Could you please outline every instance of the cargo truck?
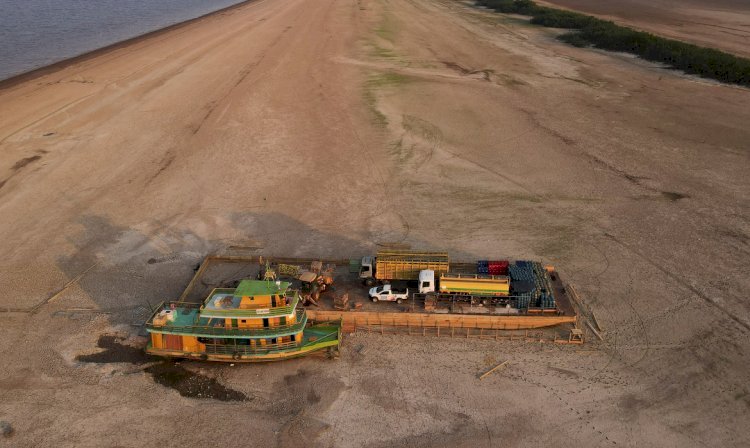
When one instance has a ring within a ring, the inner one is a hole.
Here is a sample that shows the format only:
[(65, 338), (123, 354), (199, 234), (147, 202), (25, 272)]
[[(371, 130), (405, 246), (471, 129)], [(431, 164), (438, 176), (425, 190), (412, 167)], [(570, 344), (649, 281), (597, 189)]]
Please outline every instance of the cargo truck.
[(449, 271), (449, 258), (447, 253), (441, 252), (420, 252), (404, 250), (382, 250), (377, 253), (375, 257), (367, 256), (362, 258), (359, 277), (368, 286), (372, 286), (378, 283), (387, 283), (397, 280), (417, 281), (421, 272), (427, 270), (439, 273), (445, 273)]

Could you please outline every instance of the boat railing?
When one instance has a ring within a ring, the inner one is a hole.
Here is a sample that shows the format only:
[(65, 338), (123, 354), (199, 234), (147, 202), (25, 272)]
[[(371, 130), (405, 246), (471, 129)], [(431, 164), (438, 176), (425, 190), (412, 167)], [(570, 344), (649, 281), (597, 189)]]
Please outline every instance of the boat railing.
[[(272, 307), (266, 306), (260, 306), (249, 308), (208, 308), (204, 305), (201, 309), (201, 316), (206, 317), (219, 318), (264, 317), (276, 317), (290, 315), (296, 308), (299, 301), (299, 295), (296, 290), (286, 291), (283, 296), (285, 305)], [(215, 289), (206, 301), (207, 302), (217, 293), (222, 293), (220, 289)]]
[(298, 341), (294, 341), (279, 343), (267, 343), (264, 345), (258, 344), (254, 346), (250, 345), (232, 344), (205, 344), (205, 353), (209, 354), (228, 355), (250, 355), (265, 354), (271, 352), (281, 351), (313, 345), (328, 341), (334, 341), (340, 338), (340, 330), (336, 329), (328, 334), (322, 335), (314, 339), (308, 339), (302, 342)]
[(165, 301), (160, 303), (152, 309), (152, 312), (145, 325), (152, 323), (154, 319), (161, 311), (166, 310), (176, 310), (177, 308), (190, 309), (199, 309), (202, 305), (199, 303), (185, 302), (169, 301)]
[[(223, 325), (223, 321), (217, 322), (221, 325), (212, 326), (208, 325), (153, 325), (153, 316), (145, 325), (146, 331), (157, 333), (181, 335), (186, 335), (202, 337), (255, 338), (285, 336), (301, 332), (304, 328), (307, 322), (307, 317), (304, 309), (300, 309), (296, 311), (296, 322), (292, 324), (261, 328), (240, 328), (236, 327), (228, 328)], [(180, 302), (177, 306), (183, 306)], [(161, 309), (165, 309), (164, 305)]]
[(205, 344), (206, 348), (205, 353), (209, 354), (228, 355), (250, 355), (263, 354), (274, 351), (281, 351), (299, 347), (301, 344), (297, 342), (283, 342), (285, 343), (280, 343), (251, 346), (241, 345)]

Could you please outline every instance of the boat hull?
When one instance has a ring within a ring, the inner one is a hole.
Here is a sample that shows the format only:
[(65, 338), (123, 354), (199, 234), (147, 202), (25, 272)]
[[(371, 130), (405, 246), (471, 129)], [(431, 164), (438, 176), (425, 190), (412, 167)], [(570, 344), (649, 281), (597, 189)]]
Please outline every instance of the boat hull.
[(190, 351), (165, 348), (156, 348), (149, 342), (145, 350), (149, 354), (160, 357), (238, 363), (268, 362), (285, 360), (305, 356), (324, 350), (338, 352), (341, 338), (341, 325), (314, 325), (305, 329), (303, 343), (296, 347), (274, 348), (270, 346), (268, 350), (256, 349), (251, 350), (239, 347), (234, 348), (228, 347), (221, 352), (201, 351)]

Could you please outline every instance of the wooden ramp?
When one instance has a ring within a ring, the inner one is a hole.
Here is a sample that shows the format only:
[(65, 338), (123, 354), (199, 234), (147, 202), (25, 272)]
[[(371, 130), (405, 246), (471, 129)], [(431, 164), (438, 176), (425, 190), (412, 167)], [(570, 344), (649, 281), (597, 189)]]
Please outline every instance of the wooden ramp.
[(463, 334), (466, 329), (495, 330), (520, 330), (550, 327), (567, 323), (575, 324), (576, 316), (554, 315), (513, 315), (509, 316), (501, 315), (474, 315), (423, 313), (393, 312), (389, 313), (354, 311), (338, 311), (318, 310), (307, 308), (308, 321), (320, 322), (338, 320), (342, 320), (342, 331), (349, 333), (353, 332), (360, 328), (384, 327), (413, 329), (417, 331), (427, 328), (445, 332)]

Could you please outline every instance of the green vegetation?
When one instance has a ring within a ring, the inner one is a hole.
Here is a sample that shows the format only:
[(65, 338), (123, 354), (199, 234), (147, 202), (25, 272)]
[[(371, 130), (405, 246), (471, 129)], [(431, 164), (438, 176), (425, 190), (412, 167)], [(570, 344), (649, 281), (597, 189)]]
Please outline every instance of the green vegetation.
[(393, 72), (386, 72), (384, 73), (374, 73), (369, 75), (364, 87), (363, 91), (365, 102), (373, 113), (376, 124), (382, 127), (386, 127), (388, 123), (387, 117), (377, 108), (377, 104), (376, 92), (381, 89), (385, 88), (396, 87), (412, 81), (410, 77)]
[(373, 88), (397, 86), (410, 82), (412, 78), (408, 76), (393, 72), (387, 72), (383, 73), (373, 74), (367, 78), (367, 86)]
[(382, 39), (390, 42), (394, 42), (394, 38), (396, 33), (397, 27), (396, 23), (392, 15), (385, 13), (379, 25), (375, 30), (376, 34)]
[(627, 52), (647, 60), (663, 63), (672, 68), (703, 77), (750, 87), (750, 60), (719, 51), (653, 35), (649, 33), (638, 31), (587, 15), (574, 12), (539, 6), (530, 0), (477, 0), (477, 4), (494, 9), (499, 12), (532, 16), (531, 23), (540, 26), (575, 30), (558, 37), (562, 41), (579, 47), (592, 46), (605, 50)]

